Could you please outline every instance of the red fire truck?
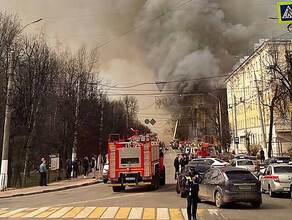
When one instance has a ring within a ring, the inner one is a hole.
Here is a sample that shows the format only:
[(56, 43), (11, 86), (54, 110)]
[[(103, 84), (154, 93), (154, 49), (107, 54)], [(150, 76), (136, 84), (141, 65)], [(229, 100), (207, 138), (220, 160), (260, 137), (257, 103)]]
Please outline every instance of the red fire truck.
[(119, 192), (127, 186), (149, 185), (154, 190), (158, 189), (160, 185), (165, 185), (165, 167), (163, 164), (163, 154), (160, 150), (160, 143), (157, 138), (156, 134), (139, 135), (137, 130), (132, 129), (136, 134), (126, 141), (120, 138), (120, 134), (112, 134), (109, 136), (108, 147), (108, 153), (109, 169), (108, 174), (109, 178), (109, 182), (108, 186), (112, 188), (114, 192)]

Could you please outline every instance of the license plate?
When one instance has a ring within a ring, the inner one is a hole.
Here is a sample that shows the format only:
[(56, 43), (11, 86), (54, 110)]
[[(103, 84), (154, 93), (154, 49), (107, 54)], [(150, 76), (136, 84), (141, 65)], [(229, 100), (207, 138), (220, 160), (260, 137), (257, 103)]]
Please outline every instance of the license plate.
[(290, 191), (290, 188), (288, 187), (284, 187), (284, 191)]
[(251, 190), (251, 186), (241, 185), (243, 186), (239, 186), (239, 189), (242, 190)]
[(126, 177), (126, 180), (135, 180), (135, 177)]

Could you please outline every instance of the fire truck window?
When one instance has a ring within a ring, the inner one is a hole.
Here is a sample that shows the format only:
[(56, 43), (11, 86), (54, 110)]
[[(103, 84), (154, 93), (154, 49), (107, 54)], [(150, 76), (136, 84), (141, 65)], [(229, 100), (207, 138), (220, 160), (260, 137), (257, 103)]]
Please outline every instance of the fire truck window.
[(121, 164), (135, 164), (139, 163), (139, 158), (122, 158), (121, 160)]

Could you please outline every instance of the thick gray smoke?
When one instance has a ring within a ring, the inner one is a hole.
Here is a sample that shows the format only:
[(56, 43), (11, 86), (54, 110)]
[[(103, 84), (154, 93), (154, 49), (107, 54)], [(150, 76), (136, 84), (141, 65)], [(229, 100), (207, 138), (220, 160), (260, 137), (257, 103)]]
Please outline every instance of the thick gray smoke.
[[(248, 48), (261, 34), (257, 26), (252, 25), (252, 10), (253, 4), (262, 2), (254, 0), (231, 0), (194, 0), (189, 2), (185, 0), (147, 0), (144, 5), (137, 19), (136, 25), (144, 23), (151, 18), (170, 10), (173, 11), (166, 14), (162, 17), (139, 29), (135, 39), (144, 52), (148, 65), (152, 67), (157, 75), (157, 80), (167, 80), (197, 78), (207, 76), (215, 76), (229, 73), (236, 60), (235, 56), (242, 55), (248, 51)], [(193, 89), (193, 83), (185, 83), (178, 86), (185, 91), (189, 91)], [(266, 10), (256, 12), (255, 17), (262, 13), (268, 15)], [(182, 5), (185, 1), (189, 3)]]

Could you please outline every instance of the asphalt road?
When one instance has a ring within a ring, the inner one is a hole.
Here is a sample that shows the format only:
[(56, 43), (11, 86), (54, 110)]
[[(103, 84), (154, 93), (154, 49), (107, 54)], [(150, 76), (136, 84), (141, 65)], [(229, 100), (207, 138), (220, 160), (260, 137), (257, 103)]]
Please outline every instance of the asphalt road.
[[(175, 192), (175, 186), (173, 166), (174, 152), (171, 150), (166, 154), (165, 161), (167, 172), (167, 184), (156, 191), (151, 191), (146, 188), (140, 187), (131, 187), (120, 193), (115, 193), (104, 184), (100, 184), (74, 189), (56, 192), (27, 196), (3, 199), (0, 200), (0, 219), (19, 219), (21, 218), (32, 219), (36, 218), (41, 219), (45, 219), (49, 218), (54, 219), (66, 218), (71, 219), (82, 219), (86, 218), (105, 219), (184, 219), (186, 201)], [(198, 209), (198, 215), (201, 220), (225, 219), (232, 220), (249, 219), (270, 220), (291, 219), (292, 213), (292, 202), (288, 197), (282, 196), (279, 198), (271, 198), (267, 195), (263, 195), (263, 205), (257, 209), (252, 208), (249, 204), (237, 204), (220, 209), (217, 209), (213, 203), (205, 202), (199, 204)]]

